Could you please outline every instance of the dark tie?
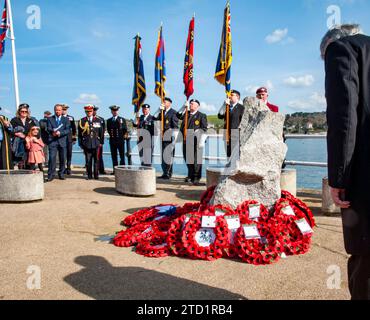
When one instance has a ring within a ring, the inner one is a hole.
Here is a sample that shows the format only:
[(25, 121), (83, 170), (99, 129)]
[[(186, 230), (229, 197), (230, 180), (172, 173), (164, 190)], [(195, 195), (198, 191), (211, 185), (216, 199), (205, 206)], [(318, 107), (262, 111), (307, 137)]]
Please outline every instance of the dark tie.
[(60, 119), (58, 118), (56, 119), (57, 125), (58, 127), (60, 124)]

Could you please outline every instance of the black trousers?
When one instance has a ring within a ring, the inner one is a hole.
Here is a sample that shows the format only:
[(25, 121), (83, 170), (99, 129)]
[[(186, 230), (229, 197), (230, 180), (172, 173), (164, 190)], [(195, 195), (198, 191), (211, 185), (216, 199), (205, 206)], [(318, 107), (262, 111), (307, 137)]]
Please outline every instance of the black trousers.
[(131, 166), (132, 164), (132, 160), (131, 151), (132, 153), (131, 146), (131, 139), (125, 139), (126, 149), (126, 154), (128, 161), (128, 165)]
[(86, 170), (88, 178), (91, 179), (94, 177), (96, 179), (100, 178), (99, 177), (99, 171), (98, 148), (94, 149), (86, 149), (84, 150), (86, 158)]
[(113, 167), (114, 169), (117, 165), (118, 167), (118, 152), (120, 156), (120, 165), (124, 165), (126, 164), (125, 157), (125, 141), (123, 140), (115, 140), (111, 139), (110, 142), (111, 158), (112, 156)]
[(65, 167), (66, 151), (66, 147), (61, 147), (63, 146), (52, 144), (54, 145), (49, 145), (49, 153), (48, 174), (48, 178), (50, 179), (54, 177), (55, 177), (56, 173), (57, 153), (59, 156), (59, 171), (58, 173), (59, 177), (63, 177), (65, 173)]
[(72, 157), (73, 151), (73, 142), (68, 142), (67, 145), (67, 150), (66, 154), (67, 162), (67, 170), (71, 170)]
[(186, 143), (183, 143), (183, 154), (188, 170), (188, 176), (191, 180), (192, 182), (201, 180), (202, 175), (203, 152), (203, 148), (198, 148), (197, 146), (197, 142), (194, 143), (194, 140), (189, 139)]
[(354, 255), (350, 257), (348, 263), (348, 267), (349, 289), (351, 294), (352, 300), (370, 300), (370, 255), (364, 256)]
[(162, 163), (161, 168), (162, 166), (163, 175), (170, 177), (172, 177), (173, 173), (173, 164), (175, 153), (175, 147), (172, 142), (164, 141), (162, 141), (162, 148), (161, 152), (162, 156)]
[(98, 149), (98, 169), (100, 174), (105, 174), (105, 169), (103, 155), (103, 149), (104, 145), (100, 145), (100, 147)]

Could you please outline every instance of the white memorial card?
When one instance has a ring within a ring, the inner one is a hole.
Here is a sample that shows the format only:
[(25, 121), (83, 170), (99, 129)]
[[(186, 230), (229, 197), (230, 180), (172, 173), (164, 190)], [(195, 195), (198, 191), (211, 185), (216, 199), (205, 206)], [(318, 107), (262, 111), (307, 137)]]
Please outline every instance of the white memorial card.
[(216, 226), (216, 221), (217, 217), (215, 216), (203, 216), (202, 219), (202, 228), (215, 228)]
[(251, 204), (253, 205), (249, 205), (249, 218), (253, 220), (253, 219), (257, 219), (260, 218), (261, 215), (260, 210), (260, 204)]
[(243, 227), (246, 240), (247, 239), (261, 239), (261, 236), (258, 229), (257, 225), (253, 224), (251, 225), (244, 225)]
[(226, 219), (228, 225), (228, 229), (231, 230), (239, 229), (241, 225), (239, 216), (227, 216)]
[(283, 208), (282, 211), (285, 215), (291, 216), (295, 216), (295, 214), (291, 206), (287, 206)]
[(296, 223), (298, 227), (302, 233), (304, 235), (308, 234), (312, 234), (313, 233), (313, 229), (311, 227), (308, 223), (306, 219), (303, 218), (303, 219), (296, 221)]

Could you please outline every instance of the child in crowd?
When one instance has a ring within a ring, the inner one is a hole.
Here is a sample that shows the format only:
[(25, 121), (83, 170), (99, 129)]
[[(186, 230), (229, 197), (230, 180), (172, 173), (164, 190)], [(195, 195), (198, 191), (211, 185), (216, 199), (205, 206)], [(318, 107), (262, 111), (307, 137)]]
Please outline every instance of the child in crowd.
[(26, 138), (26, 147), (28, 154), (28, 163), (31, 169), (31, 170), (35, 170), (37, 165), (41, 172), (45, 172), (43, 170), (43, 163), (45, 162), (45, 158), (43, 150), (44, 146), (44, 144), (41, 138), (38, 138), (40, 129), (39, 127), (32, 127), (27, 137)]

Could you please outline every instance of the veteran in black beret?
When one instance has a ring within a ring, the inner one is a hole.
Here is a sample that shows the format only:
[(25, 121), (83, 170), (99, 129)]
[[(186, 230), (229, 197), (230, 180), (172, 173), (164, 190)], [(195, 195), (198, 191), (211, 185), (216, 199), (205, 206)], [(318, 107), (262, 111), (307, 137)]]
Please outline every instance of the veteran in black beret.
[(107, 120), (107, 131), (109, 135), (109, 141), (112, 160), (114, 169), (118, 164), (118, 152), (120, 157), (120, 165), (126, 165), (125, 156), (125, 138), (127, 137), (128, 131), (126, 121), (124, 118), (119, 116), (120, 107), (116, 105), (110, 106), (110, 109), (112, 114), (111, 118)]
[(154, 149), (153, 139), (155, 132), (155, 123), (154, 125), (155, 120), (154, 116), (150, 114), (151, 105), (147, 104), (142, 104), (142, 114), (136, 123), (133, 119), (132, 122), (134, 127), (137, 128), (138, 144), (139, 153), (141, 161), (141, 165), (151, 167), (153, 162), (153, 147)]
[(171, 98), (167, 97), (164, 100), (164, 104), (162, 104), (160, 108), (154, 116), (157, 121), (162, 121), (162, 110), (164, 117), (164, 124), (161, 147), (162, 161), (162, 168), (163, 174), (160, 178), (167, 180), (171, 179), (173, 174), (173, 162), (175, 154), (175, 146), (178, 133), (179, 125), (179, 120), (177, 117), (177, 112), (173, 109), (172, 104), (173, 102)]
[(239, 148), (240, 142), (240, 132), (239, 128), (245, 111), (245, 107), (240, 103), (240, 92), (236, 90), (232, 90), (230, 98), (226, 99), (218, 114), (218, 119), (225, 120), (224, 129), (227, 130), (226, 115), (226, 108), (228, 104), (230, 107), (229, 121), (228, 136), (230, 140), (228, 144), (225, 142), (226, 153), (228, 158), (230, 158), (235, 148)]
[[(190, 182), (194, 185), (200, 185), (200, 179), (201, 181), (204, 148), (207, 137), (208, 122), (206, 114), (199, 111), (200, 105), (199, 100), (193, 99), (186, 103), (177, 114), (178, 119), (183, 120), (180, 131), (184, 138), (186, 130), (186, 139), (184, 139), (183, 148), (183, 154), (188, 170), (188, 174), (184, 182)], [(187, 125), (186, 125), (184, 120), (185, 118), (186, 109), (188, 109), (189, 115)]]

